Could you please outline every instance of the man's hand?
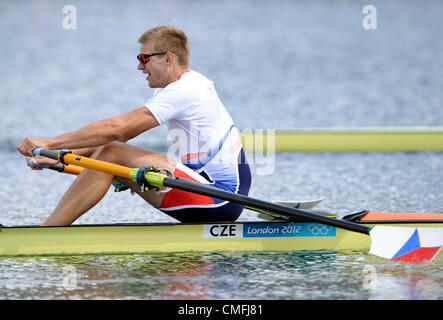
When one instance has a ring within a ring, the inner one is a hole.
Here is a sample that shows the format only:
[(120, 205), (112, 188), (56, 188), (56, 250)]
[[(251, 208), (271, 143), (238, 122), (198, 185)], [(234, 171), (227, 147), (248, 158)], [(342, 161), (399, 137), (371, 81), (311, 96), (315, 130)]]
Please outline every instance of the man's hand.
[(36, 170), (42, 170), (42, 167), (38, 167), (34, 166), (33, 167), (30, 163), (31, 160), (33, 165), (49, 165), (47, 166), (53, 165), (58, 163), (58, 161), (56, 160), (45, 157), (39, 156), (35, 156), (37, 157), (26, 157), (27, 164), (31, 169)]
[(33, 156), (32, 151), (34, 149), (38, 147), (41, 147), (45, 149), (49, 149), (48, 148), (46, 141), (30, 137), (26, 137), (20, 144), (17, 148), (18, 151), (22, 154), (29, 157)]

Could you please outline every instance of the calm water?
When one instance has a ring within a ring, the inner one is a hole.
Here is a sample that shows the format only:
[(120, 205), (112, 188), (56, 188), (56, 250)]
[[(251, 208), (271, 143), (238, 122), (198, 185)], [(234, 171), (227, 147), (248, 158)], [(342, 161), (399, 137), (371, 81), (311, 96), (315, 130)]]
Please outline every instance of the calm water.
[[(377, 9), (377, 30), (364, 30), (362, 25), (364, 1), (106, 1), (91, 1), (0, 1), (0, 76), (0, 179), (0, 224), (9, 225), (42, 223), (74, 178), (52, 172), (30, 172), (15, 148), (25, 136), (50, 137), (72, 130), (98, 119), (123, 113), (142, 105), (153, 94), (137, 67), (138, 38), (142, 32), (155, 25), (174, 24), (187, 32), (191, 45), (191, 66), (214, 81), (221, 98), (240, 129), (322, 127), (443, 125), (443, 43), (441, 39), (443, 1), (370, 1)], [(442, 258), (423, 267), (381, 261), (362, 252), (296, 252), (273, 254), (193, 254), (122, 256), (0, 258), (0, 299), (322, 299), (443, 299)], [(388, 211), (443, 212), (443, 154), (439, 152), (414, 153), (281, 153), (263, 163), (257, 161), (257, 155), (248, 155), (253, 167), (252, 196), (269, 200), (325, 198), (318, 208), (343, 214), (364, 209)], [(77, 223), (155, 222), (174, 221), (126, 193), (116, 194), (111, 190), (103, 202), (79, 219)], [(159, 152), (167, 152), (166, 131), (158, 128), (133, 140), (136, 145)], [(62, 23), (65, 4), (73, 4), (77, 10), (77, 30), (64, 30)], [(71, 271), (77, 276), (74, 288), (64, 286)], [(368, 271), (376, 276), (376, 285), (365, 287)], [(254, 213), (245, 212), (239, 220), (256, 220)], [(273, 169), (263, 176), (260, 169), (268, 165)]]
[(307, 252), (275, 253), (209, 253), (165, 254), (122, 256), (96, 256), (5, 258), (0, 259), (1, 270), (7, 270), (8, 278), (2, 275), (0, 279), (0, 293), (3, 298), (12, 299), (167, 299), (229, 299), (234, 300), (251, 299), (272, 300), (321, 299), (434, 299), (443, 299), (443, 293), (441, 288), (443, 275), (441, 264), (443, 260), (441, 256), (433, 263), (418, 265), (388, 262), (367, 255), (363, 252), (305, 251)]

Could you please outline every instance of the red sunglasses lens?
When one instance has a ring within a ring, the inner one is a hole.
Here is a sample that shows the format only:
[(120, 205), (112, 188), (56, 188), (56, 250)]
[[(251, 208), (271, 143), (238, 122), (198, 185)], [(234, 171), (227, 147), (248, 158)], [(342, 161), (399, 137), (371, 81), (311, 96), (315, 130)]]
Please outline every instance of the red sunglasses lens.
[(141, 54), (140, 53), (137, 57), (140, 62), (142, 63), (146, 63), (147, 61), (145, 55)]

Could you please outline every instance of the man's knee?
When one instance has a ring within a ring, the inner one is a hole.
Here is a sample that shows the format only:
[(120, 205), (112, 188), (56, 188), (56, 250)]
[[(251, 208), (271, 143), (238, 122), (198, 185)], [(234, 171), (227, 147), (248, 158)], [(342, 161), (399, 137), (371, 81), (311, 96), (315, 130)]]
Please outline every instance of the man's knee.
[(176, 162), (162, 155), (138, 148), (122, 142), (113, 142), (99, 147), (98, 146), (92, 158), (104, 161), (131, 167), (152, 166), (160, 168), (166, 168), (172, 172), (175, 170)]
[(110, 158), (114, 158), (115, 154), (121, 153), (122, 146), (120, 142), (112, 142), (105, 145), (96, 148), (96, 149), (92, 157), (96, 159), (105, 159), (109, 160)]

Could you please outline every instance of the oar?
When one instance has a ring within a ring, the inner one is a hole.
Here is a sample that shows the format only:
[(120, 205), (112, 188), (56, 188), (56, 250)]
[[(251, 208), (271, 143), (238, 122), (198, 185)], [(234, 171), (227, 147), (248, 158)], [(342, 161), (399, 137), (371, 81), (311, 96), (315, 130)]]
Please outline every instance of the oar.
[[(344, 220), (327, 217), (308, 210), (298, 209), (230, 192), (179, 177), (170, 177), (160, 173), (151, 167), (131, 168), (81, 156), (73, 154), (67, 150), (58, 151), (35, 148), (32, 153), (54, 159), (64, 164), (70, 164), (111, 174), (126, 178), (140, 185), (143, 189), (168, 187), (212, 197), (223, 200), (232, 202), (262, 210), (274, 212), (288, 217), (292, 217), (308, 221), (315, 222), (356, 232), (371, 236), (371, 248), (370, 253), (386, 258), (399, 261), (416, 262), (430, 261), (437, 255), (443, 243), (443, 235), (442, 228), (413, 228), (380, 226), (370, 227)], [(425, 248), (419, 239), (423, 239), (427, 242)], [(391, 243), (395, 243), (395, 249)]]
[(70, 174), (77, 175), (81, 173), (83, 169), (84, 168), (80, 167), (72, 165), (71, 166), (62, 164), (63, 163), (52, 164), (54, 165), (35, 164), (33, 163), (33, 159), (30, 159), (29, 164), (30, 166), (35, 167), (50, 169), (56, 171), (65, 173)]
[[(49, 169), (60, 172), (69, 173), (69, 174), (78, 175), (83, 171), (83, 168), (78, 166), (72, 165), (65, 165), (61, 163), (53, 164), (55, 165), (34, 164), (32, 159), (30, 159), (29, 164), (30, 166), (35, 167)], [(277, 203), (291, 207), (303, 209), (311, 209), (324, 199), (315, 199), (317, 200), (299, 201), (294, 200), (290, 201), (275, 200), (273, 202)], [(267, 220), (286, 219), (282, 217), (282, 216), (262, 210), (256, 208), (245, 206), (246, 209), (259, 213), (257, 217)], [(122, 191), (128, 188), (117, 181), (114, 181), (113, 184), (117, 190), (115, 191)], [(332, 214), (328, 213), (322, 213), (329, 216), (338, 218)], [(122, 186), (127, 188), (122, 190), (121, 190)]]
[(292, 217), (308, 221), (312, 221), (326, 224), (352, 231), (369, 234), (370, 228), (362, 225), (343, 220), (329, 218), (307, 210), (293, 208), (275, 203), (268, 202), (261, 200), (230, 192), (214, 187), (195, 182), (188, 179), (176, 177), (170, 178), (165, 175), (153, 171), (141, 172), (141, 168), (130, 168), (98, 160), (76, 155), (66, 151), (52, 151), (38, 148), (33, 151), (33, 154), (43, 156), (57, 160), (63, 163), (100, 171), (126, 178), (140, 185), (145, 184), (157, 188), (169, 187), (233, 202), (246, 206), (261, 210), (274, 212), (288, 217)]

